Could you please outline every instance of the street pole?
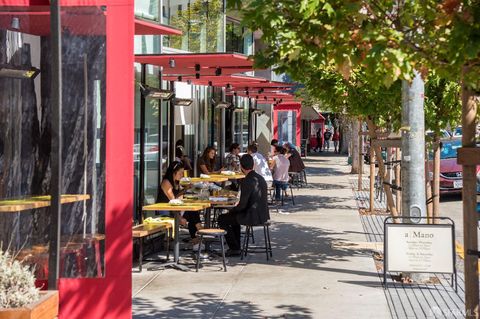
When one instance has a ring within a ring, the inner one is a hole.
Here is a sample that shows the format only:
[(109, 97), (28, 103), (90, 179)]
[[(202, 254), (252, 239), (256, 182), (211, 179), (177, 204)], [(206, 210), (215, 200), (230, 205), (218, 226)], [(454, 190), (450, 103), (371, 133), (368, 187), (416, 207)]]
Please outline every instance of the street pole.
[(359, 169), (358, 178), (358, 191), (361, 191), (363, 188), (362, 182), (363, 176), (363, 160), (364, 162), (363, 153), (363, 137), (362, 132), (363, 134), (362, 125), (362, 121), (363, 120), (359, 119), (359, 132), (358, 137), (359, 143), (358, 141), (359, 146), (358, 155), (359, 153), (358, 160), (358, 171)]
[[(465, 302), (466, 318), (479, 318), (479, 305), (478, 256), (473, 253), (478, 253), (478, 232), (477, 228), (478, 222), (478, 218), (476, 210), (476, 164), (479, 164), (477, 155), (474, 160), (478, 163), (462, 163), (463, 167), (463, 186), (462, 190), (463, 204), (463, 219), (464, 241), (465, 258), (464, 262), (465, 272)], [(463, 83), (462, 88), (462, 150), (465, 148), (476, 149), (475, 131), (476, 129), (475, 125), (477, 113), (477, 101), (473, 91), (469, 89)]]
[(369, 201), (370, 212), (374, 213), (374, 193), (375, 173), (375, 158), (373, 145), (372, 141), (374, 140), (370, 139), (370, 150), (369, 148), (370, 156), (370, 190), (369, 197), (370, 203)]
[(418, 223), (423, 220), (414, 217), (426, 217), (425, 172), (425, 152), (424, 111), (424, 82), (419, 73), (415, 70), (415, 76), (411, 84), (403, 80), (402, 89), (402, 160), (401, 164), (402, 200), (402, 208), (403, 216), (410, 217), (411, 222)]

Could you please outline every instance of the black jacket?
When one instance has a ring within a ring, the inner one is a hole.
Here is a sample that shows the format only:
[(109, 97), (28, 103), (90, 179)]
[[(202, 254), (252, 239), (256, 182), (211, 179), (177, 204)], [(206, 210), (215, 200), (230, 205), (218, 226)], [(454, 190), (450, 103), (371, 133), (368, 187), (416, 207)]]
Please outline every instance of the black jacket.
[(268, 206), (267, 193), (267, 184), (263, 177), (252, 170), (243, 180), (241, 186), (240, 203), (230, 211), (234, 213), (239, 224), (244, 225), (260, 225), (270, 219)]

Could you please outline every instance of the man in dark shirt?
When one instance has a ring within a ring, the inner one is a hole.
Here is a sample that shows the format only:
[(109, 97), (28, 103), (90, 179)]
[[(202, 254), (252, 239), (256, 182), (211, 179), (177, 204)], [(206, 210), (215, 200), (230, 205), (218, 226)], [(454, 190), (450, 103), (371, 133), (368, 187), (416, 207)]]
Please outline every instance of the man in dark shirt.
[(227, 231), (226, 238), (229, 249), (226, 256), (239, 256), (241, 252), (240, 235), (241, 225), (261, 225), (270, 219), (267, 198), (267, 184), (262, 176), (253, 171), (254, 161), (251, 155), (247, 154), (240, 158), (241, 169), (246, 176), (243, 180), (240, 188), (241, 192), (239, 204), (227, 213), (219, 216), (218, 221), (220, 227)]

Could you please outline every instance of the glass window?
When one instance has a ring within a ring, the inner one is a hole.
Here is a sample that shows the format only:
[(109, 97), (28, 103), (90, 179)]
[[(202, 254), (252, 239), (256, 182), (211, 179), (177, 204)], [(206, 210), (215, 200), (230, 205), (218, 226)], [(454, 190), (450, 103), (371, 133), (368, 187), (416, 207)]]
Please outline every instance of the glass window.
[(253, 54), (253, 33), (250, 31), (244, 28), (236, 21), (228, 20), (226, 24), (226, 52), (235, 52), (244, 54), (249, 55)]
[(209, 52), (224, 52), (225, 48), (224, 42), (225, 32), (225, 9), (223, 0), (164, 0), (163, 5), (163, 23), (179, 29), (183, 31), (183, 36), (164, 36), (164, 46), (181, 50), (198, 53)]
[[(0, 27), (0, 64), (11, 70), (10, 75), (0, 77), (0, 203), (0, 242), (6, 243), (1, 249), (11, 249), (16, 255), (34, 268), (36, 279), (45, 284), (48, 274), (50, 210), (50, 173), (52, 124), (50, 114), (52, 110), (51, 42), (47, 40), (50, 20), (46, 19), (46, 25), (32, 24), (37, 28), (30, 27), (28, 14), (23, 15), (20, 21), (13, 11), (8, 19), (16, 22), (17, 32)], [(62, 33), (62, 104), (62, 157), (63, 183), (61, 187), (62, 203), (60, 267), (60, 277), (102, 277), (105, 272), (103, 261), (105, 232), (105, 166), (106, 58), (105, 11), (97, 7), (65, 7), (61, 9)], [(11, 77), (26, 69), (33, 72), (21, 73), (28, 76)], [(39, 11), (49, 12), (49, 7), (38, 7)], [(8, 12), (2, 12), (3, 16), (9, 16)], [(87, 21), (98, 22), (93, 25)], [(31, 209), (34, 205), (41, 208)]]
[(284, 142), (288, 142), (296, 144), (296, 121), (297, 111), (277, 111), (278, 127), (278, 137), (279, 143), (281, 146)]
[(134, 3), (135, 16), (143, 19), (148, 20), (159, 22), (160, 22), (160, 0), (135, 0)]

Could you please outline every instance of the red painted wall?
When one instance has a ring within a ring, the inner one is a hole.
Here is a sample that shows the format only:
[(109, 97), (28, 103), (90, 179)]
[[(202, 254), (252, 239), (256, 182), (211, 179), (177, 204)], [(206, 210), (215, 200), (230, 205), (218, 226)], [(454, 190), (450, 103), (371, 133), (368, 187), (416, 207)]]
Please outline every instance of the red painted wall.
[[(105, 254), (105, 278), (63, 278), (59, 280), (60, 308), (59, 318), (131, 318), (131, 296), (132, 242), (133, 180), (133, 169), (134, 95), (134, 72), (133, 68), (134, 58), (134, 20), (133, 0), (67, 0), (61, 2), (63, 6), (107, 5), (106, 24), (107, 39), (106, 143), (106, 186), (105, 221), (106, 225)], [(35, 5), (49, 6), (49, 1), (41, 0), (0, 0), (0, 6), (12, 6), (27, 7)]]
[(133, 67), (134, 61), (133, 48), (134, 30), (134, 21), (133, 0), (107, 1), (107, 44), (106, 141), (106, 233), (105, 278), (73, 279), (63, 279), (59, 280), (60, 302), (60, 318), (131, 318), (131, 304), (132, 234), (131, 230), (133, 205), (133, 164), (134, 100), (134, 72)]
[(295, 141), (288, 141), (293, 143), (297, 146), (300, 146), (301, 134), (301, 103), (283, 103), (278, 105), (274, 106), (274, 110), (273, 115), (274, 119), (273, 120), (274, 139), (278, 139), (278, 111), (296, 111), (296, 136)]

